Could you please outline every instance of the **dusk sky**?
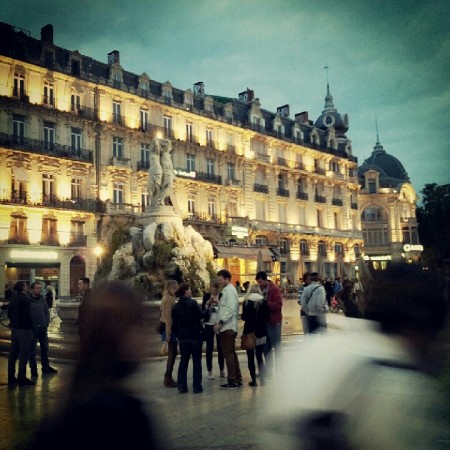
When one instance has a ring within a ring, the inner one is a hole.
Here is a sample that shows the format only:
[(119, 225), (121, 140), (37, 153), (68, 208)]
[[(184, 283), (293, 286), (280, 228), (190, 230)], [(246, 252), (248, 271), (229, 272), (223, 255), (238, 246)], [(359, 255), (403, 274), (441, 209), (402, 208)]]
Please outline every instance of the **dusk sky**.
[(404, 165), (417, 192), (427, 183), (450, 184), (450, 0), (341, 0), (337, 2), (329, 0), (144, 0), (115, 1), (7, 0), (2, 2), (0, 20), (30, 31), (32, 36), (39, 39), (41, 27), (49, 23), (54, 25), (54, 44), (106, 62), (109, 51), (119, 50), (122, 68), (137, 74), (145, 72), (156, 81), (170, 81), (173, 86), (185, 90), (198, 81), (204, 81), (206, 94), (235, 97), (249, 86), (260, 100), (262, 108), (274, 112), (279, 105), (290, 104), (291, 118), (297, 113), (306, 110), (314, 122), (323, 110), (327, 76), (324, 66), (330, 66), (327, 75), (337, 111), (349, 114), (350, 128), (347, 135), (352, 141), (354, 154), (361, 164), (370, 156), (376, 141), (375, 117), (378, 118), (379, 139), (386, 151), (399, 159)]

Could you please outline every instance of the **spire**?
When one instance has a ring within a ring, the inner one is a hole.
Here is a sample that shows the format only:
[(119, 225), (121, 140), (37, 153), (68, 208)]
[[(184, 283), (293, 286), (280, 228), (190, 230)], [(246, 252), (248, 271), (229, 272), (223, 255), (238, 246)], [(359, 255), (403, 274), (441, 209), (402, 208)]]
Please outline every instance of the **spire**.
[(336, 112), (336, 110), (334, 107), (333, 98), (331, 94), (330, 93), (329, 83), (328, 74), (329, 66), (325, 65), (324, 68), (326, 70), (327, 84), (327, 93), (325, 99), (325, 104), (323, 113), (326, 112), (331, 111)]
[(379, 138), (379, 133), (378, 126), (377, 115), (375, 112), (375, 119), (376, 131), (377, 139), (376, 143), (374, 147), (373, 153), (385, 153), (385, 151), (383, 147), (380, 143)]

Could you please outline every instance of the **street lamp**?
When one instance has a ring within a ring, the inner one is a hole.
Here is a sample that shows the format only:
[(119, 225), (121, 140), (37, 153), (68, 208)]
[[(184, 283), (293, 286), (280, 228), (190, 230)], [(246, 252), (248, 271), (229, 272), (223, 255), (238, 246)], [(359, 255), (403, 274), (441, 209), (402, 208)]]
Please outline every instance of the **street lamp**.
[(97, 258), (97, 267), (101, 262), (101, 258), (103, 254), (104, 250), (102, 246), (98, 245), (95, 247), (94, 247), (93, 251)]

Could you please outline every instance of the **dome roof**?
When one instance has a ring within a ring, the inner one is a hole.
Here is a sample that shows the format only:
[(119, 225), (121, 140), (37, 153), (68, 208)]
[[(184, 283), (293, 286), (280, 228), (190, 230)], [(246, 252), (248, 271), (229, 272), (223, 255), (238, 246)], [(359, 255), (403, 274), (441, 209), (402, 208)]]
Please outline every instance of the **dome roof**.
[(395, 157), (387, 153), (386, 152), (378, 140), (371, 155), (358, 169), (358, 177), (361, 179), (368, 170), (375, 170), (380, 173), (379, 182), (381, 187), (394, 187), (405, 182), (409, 182), (410, 180), (408, 175), (402, 163)]
[(319, 129), (326, 130), (331, 129), (329, 128), (334, 127), (337, 136), (345, 136), (345, 134), (348, 130), (349, 126), (347, 114), (340, 114), (334, 107), (333, 98), (330, 93), (329, 84), (327, 84), (327, 94), (325, 98), (325, 106), (320, 117), (315, 121), (315, 127)]

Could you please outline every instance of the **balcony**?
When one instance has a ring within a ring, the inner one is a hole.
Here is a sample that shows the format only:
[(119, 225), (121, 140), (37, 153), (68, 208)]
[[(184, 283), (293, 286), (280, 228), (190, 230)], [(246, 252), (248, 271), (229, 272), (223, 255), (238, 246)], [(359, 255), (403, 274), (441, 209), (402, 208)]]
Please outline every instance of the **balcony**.
[(358, 209), (358, 205), (357, 203), (353, 203), (352, 201), (351, 205), (351, 209), (357, 210)]
[(226, 150), (228, 153), (233, 155), (237, 155), (237, 151), (236, 146), (231, 144), (227, 144)]
[(68, 246), (71, 247), (86, 247), (87, 245), (87, 235), (85, 235), (77, 233), (71, 233), (69, 242)]
[(115, 213), (113, 212), (120, 213), (137, 214), (141, 213), (141, 209), (140, 205), (136, 205), (125, 203), (118, 203), (108, 202), (107, 205), (106, 212), (109, 213)]
[(265, 193), (263, 194), (268, 194), (269, 190), (267, 185), (256, 184), (255, 182), (254, 187), (254, 192)]
[(207, 140), (205, 144), (205, 147), (213, 149), (216, 149), (217, 147), (216, 142), (212, 140)]
[(111, 158), (110, 165), (114, 166), (130, 168), (130, 159), (117, 156), (114, 156)]
[(205, 172), (195, 172), (195, 179), (199, 181), (207, 182), (217, 184), (222, 184), (222, 177), (219, 175), (217, 175)]
[(262, 153), (257, 153), (256, 155), (256, 159), (260, 161), (266, 162), (270, 162), (270, 156), (268, 154)]
[(289, 191), (288, 189), (280, 188), (281, 187), (277, 188), (277, 195), (280, 196), (285, 197), (289, 197)]
[(325, 169), (319, 167), (315, 167), (315, 173), (322, 175), (325, 175), (326, 173)]
[(113, 114), (112, 119), (112, 123), (117, 125), (124, 126), (124, 120), (123, 116), (122, 116), (118, 114)]
[(241, 185), (241, 181), (233, 178), (228, 178), (226, 184), (229, 186), (240, 187)]
[(219, 225), (224, 225), (224, 221), (222, 221), (221, 217), (217, 215), (211, 215), (203, 213), (188, 213), (183, 217), (183, 221), (189, 222), (206, 223), (211, 223)]
[(297, 191), (296, 194), (296, 198), (300, 200), (308, 200), (308, 193), (306, 192), (301, 191)]
[(16, 87), (14, 87), (13, 90), (13, 97), (23, 102), (29, 103), (29, 97), (24, 89), (20, 89)]
[(55, 98), (51, 96), (45, 95), (43, 97), (43, 104), (48, 107), (54, 108), (55, 106)]
[(196, 145), (198, 145), (198, 138), (197, 136), (192, 134), (188, 134), (186, 137), (186, 142)]
[(10, 233), (10, 235), (8, 239), (8, 244), (12, 244), (29, 245), (28, 233), (25, 231), (23, 232), (16, 232)]
[(163, 128), (162, 130), (164, 138), (169, 139), (170, 139), (174, 138), (174, 134), (172, 129), (167, 128)]
[(315, 198), (315, 202), (320, 203), (326, 203), (326, 199), (325, 196), (317, 195), (316, 193)]
[(137, 171), (148, 171), (150, 165), (149, 161), (145, 161), (146, 160), (142, 161), (138, 161), (137, 164)]
[(55, 231), (50, 233), (43, 233), (42, 236), (41, 241), (41, 245), (52, 246), (59, 246), (59, 240), (58, 235)]
[(93, 120), (95, 117), (95, 112), (93, 108), (77, 106), (73, 105), (71, 107), (71, 112), (75, 113), (76, 114), (80, 117)]
[(288, 161), (284, 158), (278, 157), (277, 160), (277, 164), (281, 166), (288, 167)]
[(333, 198), (332, 201), (332, 205), (337, 206), (343, 206), (343, 200), (338, 198)]
[(0, 133), (0, 146), (11, 149), (32, 153), (41, 154), (67, 159), (89, 162), (93, 162), (93, 155), (91, 150), (81, 149), (76, 149), (70, 146), (62, 145), (19, 136), (10, 135), (5, 133)]
[(303, 162), (296, 162), (295, 169), (300, 170), (305, 170), (305, 166)]

